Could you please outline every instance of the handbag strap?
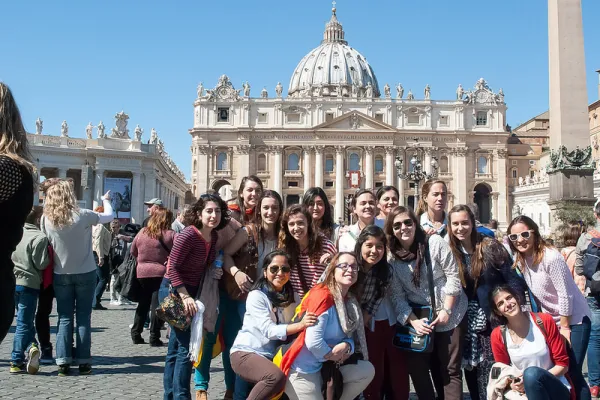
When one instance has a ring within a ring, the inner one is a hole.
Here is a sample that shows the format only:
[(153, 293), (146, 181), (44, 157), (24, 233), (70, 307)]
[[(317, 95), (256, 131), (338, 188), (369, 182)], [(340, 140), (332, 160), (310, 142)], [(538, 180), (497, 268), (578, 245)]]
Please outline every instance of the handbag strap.
[(436, 299), (433, 278), (433, 268), (429, 248), (429, 243), (427, 242), (424, 253), (425, 259), (427, 277), (428, 283), (429, 293), (431, 301), (432, 308), (433, 318), (435, 318), (437, 314), (436, 309)]
[(166, 251), (169, 255), (171, 251), (172, 250), (168, 248), (164, 242), (162, 237), (159, 237), (158, 240), (165, 251)]

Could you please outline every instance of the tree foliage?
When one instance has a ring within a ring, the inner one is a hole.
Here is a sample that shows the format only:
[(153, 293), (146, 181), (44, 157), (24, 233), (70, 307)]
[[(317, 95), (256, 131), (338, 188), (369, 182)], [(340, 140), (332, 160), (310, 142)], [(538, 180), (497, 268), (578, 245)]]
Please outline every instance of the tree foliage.
[(595, 225), (596, 221), (593, 211), (593, 209), (590, 205), (586, 205), (575, 202), (571, 202), (567, 201), (556, 213), (556, 217), (560, 222), (559, 230), (561, 231), (567, 227), (569, 223), (578, 223), (585, 228), (592, 227)]

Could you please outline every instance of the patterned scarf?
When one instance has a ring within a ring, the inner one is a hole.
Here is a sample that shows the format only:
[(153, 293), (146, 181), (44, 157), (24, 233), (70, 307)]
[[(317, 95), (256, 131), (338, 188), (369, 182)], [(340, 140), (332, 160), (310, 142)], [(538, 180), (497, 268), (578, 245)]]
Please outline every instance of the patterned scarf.
[(273, 307), (278, 308), (285, 308), (289, 306), (294, 301), (293, 290), (289, 282), (284, 285), (283, 289), (280, 293), (275, 290), (267, 279), (261, 279), (257, 284), (256, 288), (265, 294), (271, 303)]
[(347, 336), (350, 337), (356, 336), (358, 340), (360, 352), (361, 352), (365, 361), (368, 361), (368, 353), (362, 313), (361, 307), (358, 301), (354, 295), (349, 293), (344, 300), (339, 289), (333, 291), (332, 295), (333, 295), (335, 306), (342, 329)]

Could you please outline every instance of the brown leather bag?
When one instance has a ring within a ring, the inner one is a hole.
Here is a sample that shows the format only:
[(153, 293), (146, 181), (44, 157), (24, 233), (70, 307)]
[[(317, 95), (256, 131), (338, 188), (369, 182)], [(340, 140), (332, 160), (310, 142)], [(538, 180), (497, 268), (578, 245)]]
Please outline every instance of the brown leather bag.
[[(248, 235), (248, 239), (245, 245), (243, 245), (233, 257), (234, 265), (240, 270), (249, 276), (254, 281), (257, 274), (258, 252), (257, 242), (258, 240), (256, 231), (252, 225), (247, 225), (245, 228)], [(221, 288), (226, 291), (230, 298), (237, 300), (245, 300), (247, 296), (247, 293), (242, 293), (232, 275), (225, 273), (221, 281)]]

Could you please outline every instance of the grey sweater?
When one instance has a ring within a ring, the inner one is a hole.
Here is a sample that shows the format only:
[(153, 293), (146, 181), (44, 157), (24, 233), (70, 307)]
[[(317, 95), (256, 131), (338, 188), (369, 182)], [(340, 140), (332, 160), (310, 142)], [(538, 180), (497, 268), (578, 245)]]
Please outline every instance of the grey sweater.
[(15, 266), (14, 273), (16, 280), (16, 285), (24, 286), (30, 288), (39, 290), (42, 282), (42, 271), (48, 266), (50, 261), (48, 253), (48, 240), (38, 227), (32, 224), (26, 223), (24, 225), (23, 236), (12, 255), (12, 259)]

